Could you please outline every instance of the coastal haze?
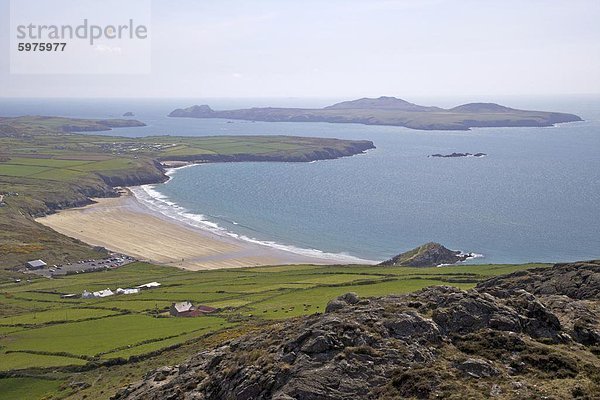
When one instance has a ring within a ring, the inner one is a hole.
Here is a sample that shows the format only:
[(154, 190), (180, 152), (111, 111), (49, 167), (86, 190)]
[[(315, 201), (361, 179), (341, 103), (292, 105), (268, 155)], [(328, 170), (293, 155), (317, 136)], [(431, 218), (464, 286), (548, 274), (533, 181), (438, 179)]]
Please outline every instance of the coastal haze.
[[(171, 97), (207, 98), (212, 97), (337, 97), (342, 100), (387, 95), (417, 100), (414, 96), (451, 96), (468, 95), (467, 101), (498, 101), (497, 95), (551, 95), (600, 92), (600, 41), (597, 24), (600, 19), (600, 3), (592, 0), (562, 1), (497, 1), (493, 2), (432, 0), (418, 1), (405, 0), (263, 1), (232, 0), (215, 2), (186, 0), (154, 1), (150, 3), (151, 23), (148, 34), (151, 46), (150, 74), (103, 74), (91, 76), (75, 74), (44, 76), (9, 74), (9, 57), (0, 57), (0, 97)], [(138, 15), (124, 5), (108, 6), (103, 5), (76, 15), (98, 24), (121, 24)], [(51, 16), (44, 24), (59, 24), (81, 6), (74, 1), (72, 7), (53, 8), (48, 2), (36, 7)], [(9, 47), (9, 30), (9, 0), (0, 0), (0, 47)], [(98, 57), (116, 58), (110, 51), (98, 52)], [(103, 40), (97, 46), (112, 47), (112, 42)], [(185, 101), (177, 107), (190, 105)]]

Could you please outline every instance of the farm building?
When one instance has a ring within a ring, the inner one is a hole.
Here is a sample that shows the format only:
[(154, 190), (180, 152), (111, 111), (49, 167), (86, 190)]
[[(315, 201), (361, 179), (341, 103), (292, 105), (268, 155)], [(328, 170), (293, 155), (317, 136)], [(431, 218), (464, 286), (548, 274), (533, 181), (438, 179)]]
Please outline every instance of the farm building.
[(214, 312), (216, 310), (215, 308), (203, 305), (195, 306), (189, 301), (183, 301), (185, 302), (173, 303), (171, 306), (169, 311), (172, 316), (179, 317), (195, 317)]
[(31, 270), (35, 270), (44, 268), (47, 264), (43, 261), (40, 259), (36, 260), (33, 260), (26, 263), (26, 268)]
[(136, 288), (124, 288), (126, 289), (121, 288), (117, 288), (115, 292), (117, 294), (122, 295), (120, 294), (126, 295), (131, 294), (135, 294), (140, 292), (140, 289)]
[(150, 289), (157, 288), (161, 286), (161, 284), (157, 282), (151, 282), (149, 283), (148, 283), (137, 286), (140, 290)]
[(114, 293), (111, 289), (107, 288), (107, 289), (96, 292), (93, 293), (95, 297), (101, 298), (110, 296), (114, 295)]
[(82, 294), (82, 298), (86, 299), (93, 298), (101, 298), (108, 297), (114, 295), (114, 293), (111, 289), (107, 288), (107, 289), (99, 291), (91, 292), (84, 290)]

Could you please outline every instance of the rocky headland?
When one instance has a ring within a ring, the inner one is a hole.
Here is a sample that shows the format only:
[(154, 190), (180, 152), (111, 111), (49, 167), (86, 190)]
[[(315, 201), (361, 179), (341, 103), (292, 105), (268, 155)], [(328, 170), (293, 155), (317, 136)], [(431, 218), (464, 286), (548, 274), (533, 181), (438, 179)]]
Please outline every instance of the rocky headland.
[(438, 243), (430, 242), (400, 254), (379, 264), (385, 266), (427, 267), (449, 264), (454, 264), (468, 259), (474, 257), (474, 253), (463, 253), (460, 251), (451, 250)]

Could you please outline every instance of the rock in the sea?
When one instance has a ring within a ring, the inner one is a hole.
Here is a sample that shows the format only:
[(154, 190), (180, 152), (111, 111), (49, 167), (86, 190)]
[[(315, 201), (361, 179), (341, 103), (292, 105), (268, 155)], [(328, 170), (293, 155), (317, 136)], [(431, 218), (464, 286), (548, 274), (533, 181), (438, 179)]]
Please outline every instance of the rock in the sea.
[(453, 264), (467, 259), (473, 257), (473, 254), (463, 254), (462, 252), (450, 250), (438, 243), (430, 242), (396, 256), (388, 260), (381, 263), (380, 265), (387, 266), (427, 267), (436, 266), (443, 264)]
[(488, 154), (480, 152), (478, 153), (460, 153), (454, 152), (453, 153), (444, 155), (438, 153), (430, 155), (430, 157), (447, 158), (468, 157), (472, 156), (473, 157), (483, 157), (487, 155)]
[(131, 117), (136, 115), (133, 112), (129, 111), (127, 112), (126, 112), (122, 115), (125, 117)]

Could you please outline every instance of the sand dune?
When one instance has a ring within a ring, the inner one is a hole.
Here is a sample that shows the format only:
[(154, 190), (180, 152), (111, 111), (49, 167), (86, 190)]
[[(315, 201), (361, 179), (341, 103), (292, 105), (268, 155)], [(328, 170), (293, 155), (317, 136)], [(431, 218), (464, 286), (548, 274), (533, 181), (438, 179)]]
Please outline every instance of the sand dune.
[(94, 199), (97, 203), (85, 207), (66, 210), (36, 220), (61, 233), (93, 245), (97, 245), (141, 259), (160, 264), (175, 266), (192, 270), (243, 267), (262, 265), (293, 264), (301, 263), (330, 264), (331, 260), (307, 257), (232, 238), (220, 236), (185, 224), (152, 211), (138, 202), (132, 195), (126, 194), (118, 198)]

